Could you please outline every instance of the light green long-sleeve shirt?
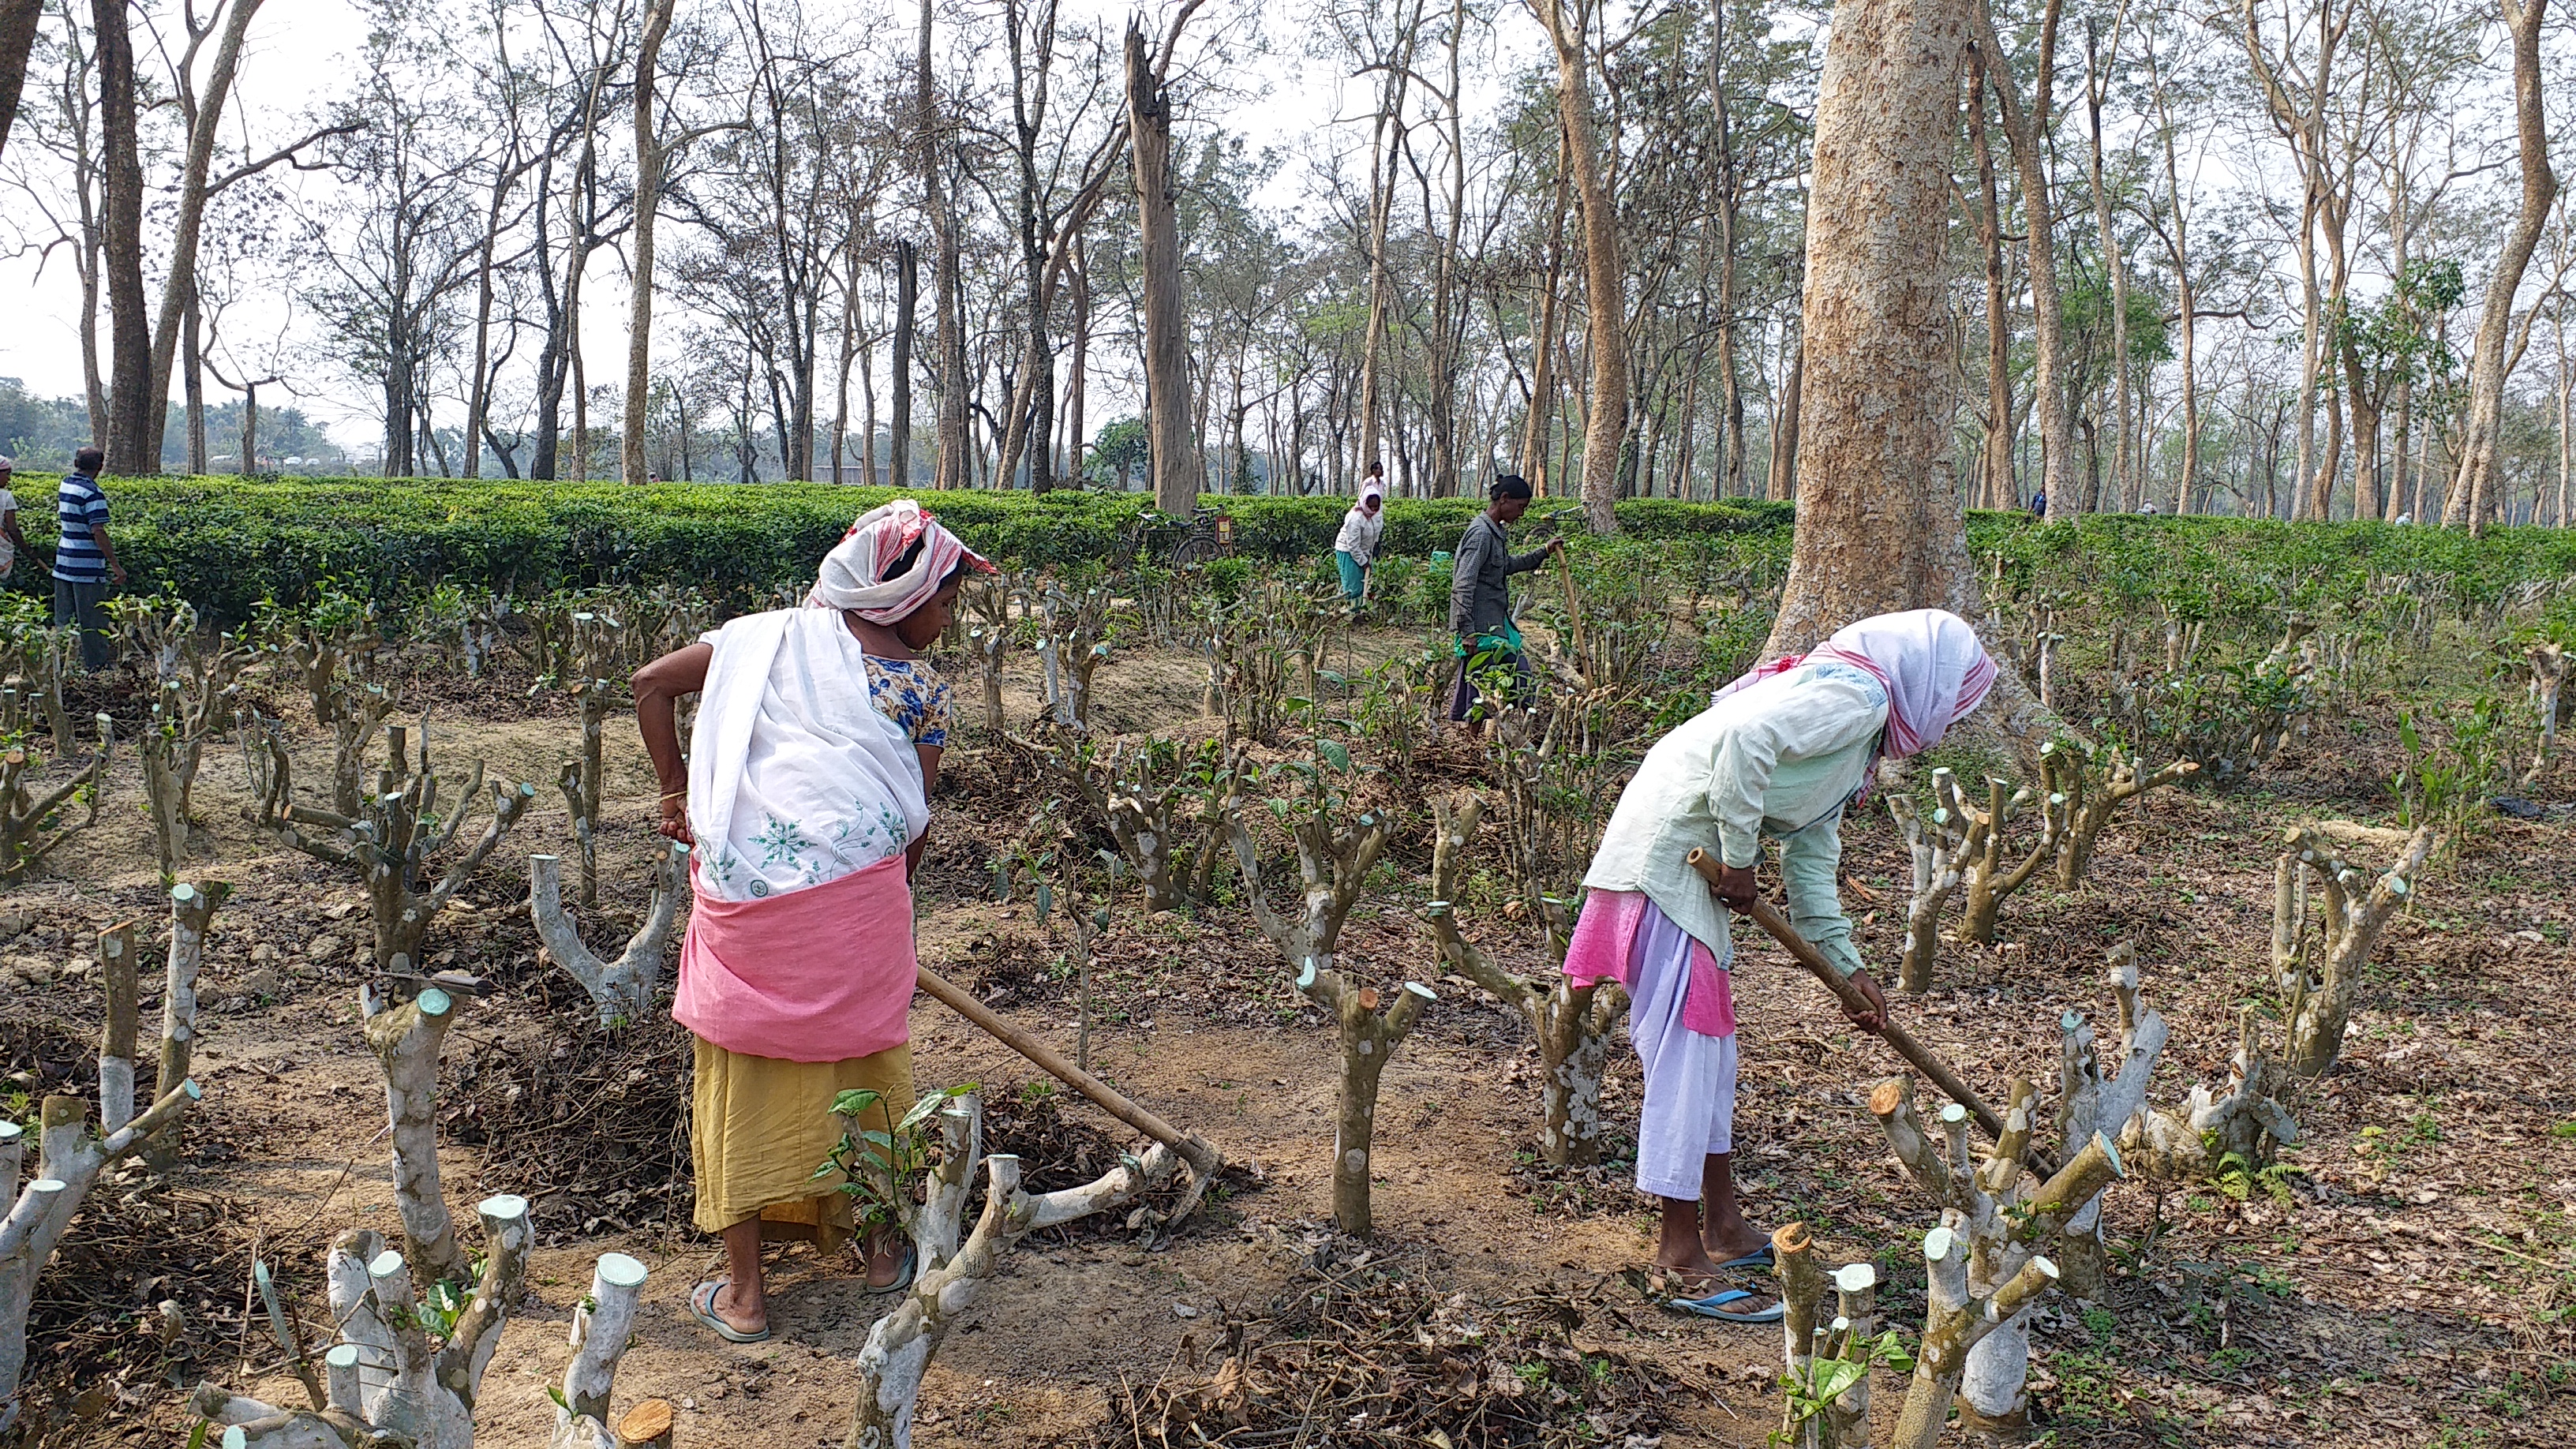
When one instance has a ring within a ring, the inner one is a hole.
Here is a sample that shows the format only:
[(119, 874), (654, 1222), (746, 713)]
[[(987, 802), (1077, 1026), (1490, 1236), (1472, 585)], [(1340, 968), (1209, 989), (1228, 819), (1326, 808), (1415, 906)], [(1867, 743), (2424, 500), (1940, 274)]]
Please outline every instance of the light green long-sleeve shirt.
[(1687, 860), (1694, 847), (1719, 854), (1728, 866), (1749, 867), (1759, 862), (1761, 835), (1778, 838), (1792, 924), (1847, 976), (1862, 967), (1837, 893), (1842, 805), (1862, 781), (1888, 713), (1885, 693), (1875, 680), (1850, 665), (1828, 664), (1796, 668), (1736, 692), (1679, 726), (1651, 749), (1621, 796), (1584, 883), (1587, 888), (1644, 892), (1669, 919), (1728, 961), (1727, 913)]

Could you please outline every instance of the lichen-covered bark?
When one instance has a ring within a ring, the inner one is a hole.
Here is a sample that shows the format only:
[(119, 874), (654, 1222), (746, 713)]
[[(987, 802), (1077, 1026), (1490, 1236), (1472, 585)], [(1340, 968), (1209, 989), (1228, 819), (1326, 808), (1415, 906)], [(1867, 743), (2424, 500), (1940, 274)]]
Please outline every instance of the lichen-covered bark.
[(2036, 1125), (2036, 1087), (2026, 1080), (2016, 1081), (1996, 1144), (1981, 1156), (1970, 1147), (1967, 1110), (1953, 1102), (1939, 1112), (1941, 1139), (1937, 1144), (1915, 1113), (1910, 1080), (1890, 1079), (1874, 1090), (1869, 1105), (1901, 1163), (1941, 1208), (1941, 1222), (1925, 1240), (1931, 1300), (1916, 1371), (1895, 1443), (1930, 1449), (1956, 1395), (1963, 1422), (2006, 1430), (2026, 1414), (2027, 1334), (2020, 1317), (2061, 1274), (2052, 1258), (2069, 1223), (2124, 1171), (2119, 1152), (2107, 1135), (2097, 1133), (2044, 1181), (2033, 1176), (2024, 1160)]
[(282, 740), (268, 730), (256, 746), (244, 732), (256, 805), (249, 818), (301, 853), (356, 873), (369, 893), (377, 970), (395, 974), (417, 974), (422, 944), (436, 915), (478, 869), (534, 800), (534, 785), (492, 785), (491, 819), (470, 847), (434, 868), (432, 861), (457, 841), (484, 786), (484, 764), (477, 759), (454, 803), (442, 806), (443, 778), (432, 766), (424, 728), (416, 762), (410, 753), (408, 728), (387, 727), (387, 762), (374, 793), (342, 810), (327, 810), (298, 802), (293, 791), (290, 760)]
[(281, 1410), (204, 1383), (194, 1392), (192, 1408), (213, 1422), (242, 1427), (247, 1449), (357, 1448), (385, 1443), (408, 1444), (414, 1449), (473, 1449), (480, 1383), (497, 1348), (511, 1307), (526, 1289), (526, 1255), (533, 1237), (525, 1199), (502, 1194), (477, 1205), (485, 1240), (486, 1261), (469, 1300), (435, 1348), (426, 1334), (409, 1262), (370, 1229), (350, 1229), (335, 1239), (326, 1266), (331, 1307), (342, 1341), (327, 1354), (328, 1407), (320, 1410)]
[[(1945, 804), (1936, 806), (1928, 822), (1922, 818), (1909, 797), (1892, 793), (1887, 803), (1908, 845), (1912, 864), (1911, 889), (1907, 905), (1905, 941), (1901, 951), (1898, 984), (1900, 991), (1920, 995), (1931, 987), (1938, 956), (1940, 914), (1963, 878), (1968, 839), (1965, 821)], [(1935, 770), (1936, 791), (1955, 796), (1955, 783), (1944, 786), (1950, 771)]]
[[(2430, 825), (2417, 828), (2404, 844), (2395, 863), (2374, 881), (2344, 859), (2324, 838), (2305, 826), (2288, 829), (2276, 881), (2275, 964), (2285, 996), (2284, 1013), (2288, 1021), (2287, 1066), (2294, 1075), (2312, 1078), (2323, 1074), (2338, 1057), (2362, 973), (2388, 919), (2412, 897), (2413, 883), (2434, 843)], [(2313, 907), (2318, 929), (2311, 939), (2299, 905)], [(2292, 891), (2299, 880), (2313, 888), (2294, 903)]]
[[(1878, 1330), (1875, 1309), (1876, 1268), (1869, 1262), (1846, 1264), (1832, 1276), (1842, 1320), (1839, 1331), (1845, 1358), (1863, 1362), (1872, 1361), (1871, 1341)], [(1870, 1449), (1869, 1377), (1864, 1374), (1829, 1406), (1830, 1435), (1838, 1449)]]
[(642, 1286), (648, 1276), (644, 1265), (628, 1255), (612, 1252), (600, 1256), (588, 1296), (576, 1309), (569, 1341), (575, 1351), (563, 1377), (551, 1449), (621, 1449), (617, 1435), (606, 1427), (618, 1365), (632, 1335)]
[[(12, 883), (95, 820), (102, 780), (113, 756), (113, 726), (109, 715), (96, 715), (99, 749), (86, 766), (45, 794), (37, 795), (29, 777), (42, 770), (42, 759), (23, 741), (0, 745), (0, 884)], [(66, 756), (71, 748), (68, 724), (55, 723), (56, 758)], [(65, 807), (77, 801), (85, 807), (77, 814)]]
[(1436, 998), (1430, 987), (1408, 982), (1381, 1013), (1377, 990), (1353, 986), (1335, 973), (1310, 971), (1298, 981), (1299, 991), (1337, 1015), (1342, 1061), (1336, 1108), (1336, 1131), (1332, 1174), (1335, 1223), (1346, 1233), (1363, 1239), (1373, 1234), (1370, 1183), (1375, 1113), (1383, 1071), (1396, 1046), (1407, 1036), (1423, 1008)]
[(1141, 1159), (1129, 1157), (1089, 1184), (1033, 1197), (1020, 1189), (1020, 1159), (1006, 1154), (979, 1159), (989, 1176), (985, 1208), (972, 1234), (958, 1243), (958, 1219), (980, 1152), (979, 1110), (970, 1096), (942, 1116), (948, 1148), (924, 1205), (914, 1213), (911, 1225), (921, 1268), (905, 1298), (875, 1323), (855, 1362), (858, 1392), (845, 1449), (909, 1449), (922, 1379), (939, 1346), (968, 1309), (1003, 1254), (1027, 1233), (1121, 1207), (1176, 1175), (1183, 1161), (1171, 1148), (1157, 1143)]
[[(230, 893), (231, 887), (222, 882), (182, 883), (171, 888), (171, 936), (168, 950), (164, 996), (164, 1017), (157, 1083), (185, 1081), (190, 1075), (196, 1038), (197, 986), (205, 941), (213, 915)], [(174, 1117), (145, 1144), (146, 1157), (163, 1168), (176, 1159), (183, 1131), (183, 1118)]]
[[(1813, 1239), (1804, 1222), (1791, 1222), (1773, 1232), (1774, 1275), (1783, 1311), (1782, 1324), (1785, 1375), (1794, 1383), (1807, 1384), (1815, 1356), (1816, 1329), (1826, 1276), (1815, 1254)], [(1829, 1424), (1820, 1414), (1801, 1425), (1793, 1406), (1784, 1410), (1783, 1428), (1773, 1442), (1819, 1449)]]
[(1274, 910), (1267, 898), (1259, 850), (1240, 799), (1226, 802), (1226, 825), (1245, 884), (1244, 896), (1262, 930), (1284, 954), (1295, 973), (1298, 991), (1336, 1017), (1343, 1054), (1333, 1165), (1337, 1224), (1355, 1236), (1368, 1236), (1373, 1226), (1367, 1206), (1368, 1168), (1378, 1084), (1387, 1057), (1435, 994), (1420, 983), (1407, 983), (1380, 1012), (1378, 991), (1347, 980), (1334, 966), (1338, 933), (1389, 836), (1389, 820), (1375, 811), (1362, 811), (1348, 826), (1336, 823), (1339, 800), (1324, 781), (1326, 766), (1319, 760), (1285, 815), (1297, 845), (1303, 909), (1293, 917)]
[(137, 934), (129, 921), (101, 932), (98, 943), (105, 1007), (99, 1062), (99, 1098), (102, 1129), (111, 1133), (125, 1126), (134, 1114), (140, 985)]
[(2073, 891), (2081, 884), (2100, 836), (2120, 806), (2150, 791), (2174, 784), (2199, 771), (2198, 763), (2180, 759), (2150, 774), (2140, 756), (2114, 754), (2102, 748), (2079, 743), (2065, 748), (2053, 741), (2043, 747), (2055, 813), (2061, 821), (2056, 851), (2056, 879), (2060, 890)]
[(0, 1148), (0, 1182), (15, 1188), (0, 1219), (0, 1431), (14, 1419), (27, 1348), (26, 1322), (36, 1280), (103, 1169), (136, 1150), (156, 1131), (188, 1110), (203, 1094), (192, 1080), (182, 1080), (162, 1095), (152, 1108), (102, 1139), (90, 1136), (85, 1100), (71, 1095), (48, 1096), (40, 1106), (40, 1155), (36, 1177), (18, 1186), (24, 1147), (22, 1134), (14, 1133)]
[(1957, 934), (1960, 940), (1990, 945), (1995, 938), (2001, 902), (2024, 885), (2042, 864), (2056, 854), (2059, 835), (2058, 799), (2051, 798), (2042, 804), (2040, 838), (2016, 861), (2005, 846), (2004, 828), (2041, 799), (2027, 788), (2014, 790), (2002, 779), (1988, 778), (1986, 804), (1971, 805), (1953, 782), (1942, 803), (1966, 822), (1964, 882), (1967, 894)]
[(361, 990), (360, 1001), (367, 1039), (383, 1070), (388, 1095), (393, 1186), (406, 1240), (406, 1257), (439, 1280), (462, 1278), (468, 1266), (444, 1200), (439, 1167), (435, 1110), (440, 1048), (456, 1014), (456, 999), (437, 987), (425, 989), (411, 1002), (388, 1006), (379, 1002), (372, 987)]
[[(1600, 1080), (1607, 1060), (1610, 1030), (1625, 1000), (1624, 992), (1610, 983), (1575, 983), (1558, 972), (1542, 986), (1503, 969), (1464, 936), (1453, 905), (1463, 878), (1465, 850), (1481, 815), (1481, 802), (1472, 792), (1435, 801), (1433, 900), (1424, 911), (1443, 965), (1500, 998), (1528, 1020), (1540, 1052), (1542, 1072), (1542, 1156), (1557, 1166), (1588, 1166), (1598, 1163), (1601, 1147)], [(1551, 940), (1562, 942), (1563, 932), (1551, 931)]]
[(645, 920), (612, 963), (589, 951), (561, 900), (561, 859), (551, 855), (530, 856), (530, 912), (547, 956), (583, 987), (595, 1006), (597, 1027), (603, 1031), (642, 1020), (652, 1006), (661, 975), (663, 957), (679, 917), (679, 904), (686, 894), (689, 846), (673, 843), (655, 862), (655, 887)]
[(2553, 641), (2544, 641), (2530, 646), (2525, 655), (2531, 675), (2530, 694), (2537, 715), (2539, 734), (2532, 763), (2521, 779), (2525, 787), (2536, 783), (2554, 755), (2557, 740), (2561, 695), (2567, 667), (2566, 652), (2563, 646)]

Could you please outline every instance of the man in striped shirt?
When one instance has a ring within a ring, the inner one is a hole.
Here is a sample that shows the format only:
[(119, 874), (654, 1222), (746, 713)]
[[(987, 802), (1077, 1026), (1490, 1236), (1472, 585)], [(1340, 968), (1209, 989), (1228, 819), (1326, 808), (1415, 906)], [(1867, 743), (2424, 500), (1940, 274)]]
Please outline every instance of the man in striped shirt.
[(110, 588), (124, 584), (128, 575), (117, 559), (107, 531), (109, 504), (95, 477), (105, 461), (101, 450), (93, 447), (77, 451), (73, 470), (61, 477), (57, 500), (60, 535), (52, 571), (54, 583), (53, 620), (58, 627), (76, 622), (80, 626), (84, 666), (95, 673), (113, 662), (114, 648), (103, 605)]

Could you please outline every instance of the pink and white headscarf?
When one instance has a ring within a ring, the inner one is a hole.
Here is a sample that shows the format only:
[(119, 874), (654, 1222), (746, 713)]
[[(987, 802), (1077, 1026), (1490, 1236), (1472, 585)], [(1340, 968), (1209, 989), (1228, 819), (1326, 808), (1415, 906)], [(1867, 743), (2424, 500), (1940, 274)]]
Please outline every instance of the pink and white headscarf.
[(1889, 712), (1880, 757), (1902, 759), (1937, 744), (1951, 727), (1981, 704), (1995, 681), (1996, 665), (1967, 621), (1952, 613), (1932, 608), (1872, 616), (1847, 626), (1804, 656), (1789, 656), (1760, 665), (1718, 692), (1719, 699), (1771, 676), (1809, 663), (1840, 662), (1860, 669), (1876, 678), (1889, 696)]
[[(853, 611), (872, 623), (894, 624), (926, 604), (961, 561), (981, 572), (992, 572), (995, 568), (911, 499), (896, 499), (859, 516), (843, 539), (823, 560), (807, 606)], [(911, 568), (889, 577), (889, 572), (917, 540), (923, 545)]]

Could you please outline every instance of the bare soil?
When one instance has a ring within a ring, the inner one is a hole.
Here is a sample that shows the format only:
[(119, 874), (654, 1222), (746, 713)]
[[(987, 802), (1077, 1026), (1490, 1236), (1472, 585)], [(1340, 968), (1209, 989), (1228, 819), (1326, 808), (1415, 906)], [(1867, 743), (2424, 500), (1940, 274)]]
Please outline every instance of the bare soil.
[[(1220, 1144), (1234, 1167), (1211, 1210), (1167, 1244), (1132, 1243), (1114, 1224), (1060, 1232), (1011, 1256), (931, 1371), (919, 1444), (1011, 1446), (1175, 1443), (1234, 1337), (1288, 1343), (1337, 1314), (1345, 1332), (1469, 1309), (1541, 1325), (1497, 1335), (1570, 1443), (1758, 1446), (1779, 1423), (1777, 1332), (1670, 1316), (1620, 1276), (1648, 1259), (1650, 1214), (1618, 1166), (1567, 1175), (1537, 1166), (1535, 1053), (1520, 1022), (1456, 979), (1386, 1071), (1376, 1156), (1379, 1240), (1362, 1248), (1329, 1231), (1332, 1035), (1239, 908), (1146, 919), (1123, 907), (1096, 952), (1093, 1067), (1157, 1111)], [(2304, 1132), (2281, 1175), (2159, 1197), (2124, 1188), (2111, 1197), (2115, 1279), (2104, 1305), (2050, 1304), (2033, 1353), (2040, 1427), (2059, 1444), (2560, 1444), (2575, 1436), (2576, 1077), (2566, 1067), (2576, 868), (2563, 815), (2492, 825), (2430, 882), (2383, 943), (2340, 1066), (2291, 1104)], [(447, 1193), (459, 1208), (490, 1191), (534, 1197), (544, 1238), (477, 1415), (495, 1449), (545, 1443), (569, 1316), (602, 1250), (634, 1252), (653, 1270), (618, 1399), (671, 1398), (687, 1444), (838, 1444), (851, 1411), (849, 1361), (885, 1302), (807, 1246), (778, 1250), (769, 1344), (731, 1347), (690, 1322), (683, 1301), (716, 1254), (688, 1225), (685, 1036), (665, 1021), (597, 1041), (578, 992), (537, 959), (518, 860), (569, 844), (553, 772), (576, 742), (566, 709), (507, 679), (430, 684), (433, 749), (541, 785), (539, 807), (434, 932), (430, 965), (486, 977), (446, 1051)], [(134, 1173), (95, 1196), (45, 1280), (30, 1370), (55, 1444), (172, 1444), (187, 1431), (179, 1386), (209, 1378), (281, 1403), (296, 1397), (275, 1345), (245, 1311), (248, 1258), (264, 1253), (320, 1331), (320, 1250), (344, 1226), (392, 1224), (381, 1083), (356, 1029), (367, 915), (355, 884), (257, 837), (243, 820), (244, 764), (229, 746), (209, 754), (194, 875), (234, 882), (206, 955), (208, 1022), (190, 1159), (164, 1183)], [(2081, 892), (2029, 888), (2009, 903), (1995, 949), (1946, 948), (1937, 988), (1900, 1015), (1993, 1098), (2018, 1074), (2050, 1083), (2063, 1010), (2103, 1014), (2102, 951), (2135, 940), (2150, 1000), (2174, 1025), (2158, 1102), (2221, 1075), (2267, 952), (2274, 843), (2288, 819), (2384, 811), (2366, 768), (2385, 721), (2300, 741), (2256, 789), (2226, 796), (2164, 791), (2113, 827)], [(1894, 1165), (1860, 1100), (1896, 1063), (1766, 941), (1739, 941), (1735, 997), (1744, 1035), (1738, 1179), (1761, 1226), (1805, 1218), (1831, 1252), (1880, 1264), (1887, 1321), (1920, 1326), (1919, 1235), (1934, 1213)], [(98, 822), (41, 877), (0, 896), (0, 1109), (25, 1121), (30, 1096), (94, 1079), (97, 930), (131, 918), (157, 937), (165, 920), (137, 784), (122, 767)], [(993, 892), (992, 859), (1024, 826), (1042, 783), (979, 733), (980, 690), (963, 660), (951, 668), (967, 737), (950, 753), (923, 890), (921, 956), (1069, 1051), (1078, 1007), (1061, 939)], [(1067, 1182), (1096, 1172), (1127, 1134), (982, 1033), (920, 997), (912, 1018), (919, 1079), (985, 1084), (1001, 1135)], [(653, 785), (630, 725), (616, 721), (595, 941), (619, 939), (642, 914)], [(1205, 730), (1194, 657), (1124, 647), (1099, 675), (1105, 729)], [(1865, 957), (1894, 971), (1906, 860), (1883, 811), (1846, 826), (1848, 895)], [(1343, 964), (1385, 985), (1438, 974), (1410, 864), (1351, 923)], [(1473, 756), (1437, 746), (1388, 791), (1417, 816), (1430, 778), (1471, 776)], [(1621, 1047), (1605, 1091), (1615, 1159), (1633, 1126), (1637, 1080)], [(1363, 1415), (1308, 1422), (1302, 1443), (1399, 1443)], [(1541, 960), (1534, 935), (1490, 917), (1469, 933), (1524, 966)], [(1564, 1409), (1553, 1354), (1608, 1383), (1601, 1407)], [(1265, 1358), (1285, 1416), (1322, 1359)], [(1464, 1392), (1435, 1355), (1387, 1380)], [(1036, 709), (1023, 656), (1008, 691), (1016, 719)], [(188, 1327), (165, 1343), (152, 1305), (178, 1300)], [(1882, 1371), (1875, 1390), (1884, 1433), (1904, 1383)], [(327, 768), (328, 739), (305, 731), (299, 769)], [(1419, 636), (1365, 638), (1361, 653), (1419, 652)], [(1425, 820), (1398, 854), (1427, 861)]]

